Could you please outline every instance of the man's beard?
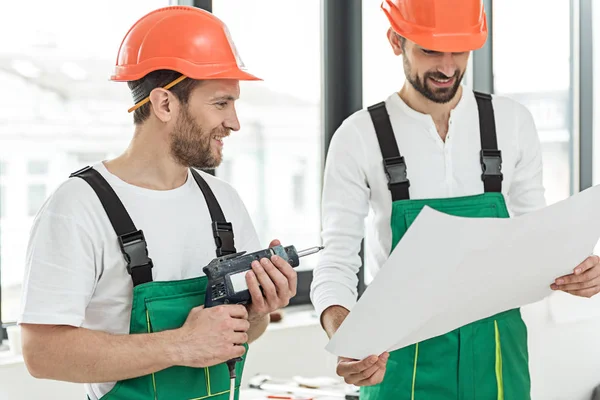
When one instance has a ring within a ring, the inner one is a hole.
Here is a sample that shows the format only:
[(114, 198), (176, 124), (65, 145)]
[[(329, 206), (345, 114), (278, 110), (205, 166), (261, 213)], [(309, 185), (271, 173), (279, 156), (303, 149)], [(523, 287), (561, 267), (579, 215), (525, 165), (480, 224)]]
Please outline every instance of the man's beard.
[(201, 169), (213, 169), (220, 165), (222, 158), (222, 152), (219, 146), (216, 155), (212, 144), (214, 136), (223, 137), (229, 135), (229, 130), (222, 127), (215, 128), (208, 132), (195, 122), (187, 110), (181, 110), (176, 127), (170, 136), (170, 149), (172, 157), (181, 165)]
[[(426, 72), (424, 75), (422, 81), (416, 74), (413, 78), (411, 65), (405, 57), (403, 63), (406, 77), (410, 84), (421, 94), (426, 98), (436, 103), (443, 104), (452, 100), (455, 96), (461, 84), (464, 73), (457, 70), (453, 76), (449, 77), (439, 72)], [(430, 78), (443, 80), (455, 78), (455, 80), (452, 86), (447, 88), (431, 88)]]

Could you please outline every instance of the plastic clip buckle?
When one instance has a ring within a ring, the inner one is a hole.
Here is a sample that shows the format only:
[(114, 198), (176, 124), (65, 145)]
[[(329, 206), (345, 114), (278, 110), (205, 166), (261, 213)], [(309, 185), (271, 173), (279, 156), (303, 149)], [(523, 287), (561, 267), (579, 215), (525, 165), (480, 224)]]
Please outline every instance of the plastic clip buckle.
[(501, 171), (502, 165), (502, 158), (500, 150), (481, 150), (480, 157), (480, 161), (482, 169), (482, 180), (485, 180), (485, 176), (495, 177), (499, 177), (501, 181), (503, 179), (503, 175)]
[(234, 244), (234, 235), (233, 228), (232, 224), (228, 222), (224, 222), (214, 221), (212, 225), (213, 229), (213, 234), (215, 242), (217, 249), (217, 256), (220, 257), (224, 255), (233, 254), (236, 252)]
[(134, 232), (119, 236), (119, 244), (127, 262), (127, 270), (130, 275), (133, 268), (148, 266), (153, 267), (153, 262), (148, 256), (147, 245), (142, 229)]
[(407, 169), (404, 157), (400, 156), (398, 157), (384, 159), (384, 167), (385, 171), (388, 181), (388, 189), (392, 185), (405, 183), (410, 187), (410, 182), (407, 178)]

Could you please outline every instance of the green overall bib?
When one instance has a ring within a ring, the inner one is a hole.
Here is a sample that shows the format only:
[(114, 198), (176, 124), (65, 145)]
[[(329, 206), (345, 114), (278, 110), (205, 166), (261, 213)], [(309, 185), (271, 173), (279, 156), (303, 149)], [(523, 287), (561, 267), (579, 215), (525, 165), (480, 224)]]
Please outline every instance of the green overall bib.
[[(530, 400), (530, 382), (528, 366), (527, 331), (518, 309), (513, 309), (467, 325), (442, 335), (391, 352), (383, 381), (379, 384), (361, 388), (360, 400)], [(479, 195), (440, 199), (409, 200), (409, 185), (404, 158), (400, 155), (384, 102), (369, 107), (384, 160), (384, 166), (393, 200), (391, 217), (392, 239), (392, 249), (396, 246), (418, 214), (425, 205), (442, 212), (460, 217), (481, 217), (508, 218), (509, 214), (501, 190), (501, 153), (498, 149), (493, 108), (490, 95), (475, 92), (479, 113), (481, 143), (482, 147), (480, 155), (484, 193)]]
[[(116, 233), (133, 282), (133, 295), (129, 334), (149, 333), (179, 328), (183, 325), (191, 309), (204, 304), (207, 282), (206, 276), (176, 281), (154, 282), (152, 276), (153, 263), (149, 257), (143, 231), (137, 229), (117, 195), (100, 173), (89, 166), (72, 174), (87, 181), (96, 192), (105, 210)], [(144, 376), (117, 382), (113, 389), (100, 400), (199, 400), (204, 399), (229, 400), (230, 382), (228, 366), (224, 363), (206, 368), (194, 368), (175, 366)], [(232, 225), (226, 221), (220, 206), (209, 186), (195, 170), (190, 170), (203, 193), (211, 215), (213, 232), (217, 249), (216, 253), (217, 257), (236, 253)], [(236, 365), (236, 391), (235, 398), (239, 399), (239, 388), (246, 354)]]

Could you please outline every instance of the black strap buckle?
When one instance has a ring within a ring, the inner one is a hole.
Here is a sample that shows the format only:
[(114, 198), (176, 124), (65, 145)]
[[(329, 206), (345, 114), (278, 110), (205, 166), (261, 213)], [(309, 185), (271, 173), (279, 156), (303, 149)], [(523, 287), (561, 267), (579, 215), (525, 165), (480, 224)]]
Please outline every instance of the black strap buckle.
[(383, 160), (385, 172), (388, 180), (388, 189), (392, 185), (405, 183), (410, 187), (410, 183), (407, 177), (407, 169), (405, 161), (403, 156), (388, 158)]
[(212, 223), (213, 231), (213, 235), (215, 240), (217, 257), (220, 257), (224, 255), (232, 254), (236, 253), (234, 242), (234, 235), (232, 223), (226, 222), (215, 221)]
[(482, 169), (482, 180), (485, 180), (485, 177), (489, 176), (492, 177), (497, 177), (501, 180), (503, 179), (503, 175), (501, 171), (502, 167), (502, 159), (500, 150), (487, 150), (483, 149), (480, 153), (480, 161)]
[(153, 261), (148, 257), (147, 244), (142, 230), (138, 230), (118, 237), (121, 249), (127, 262), (127, 270), (129, 274), (132, 274), (132, 269), (147, 266), (153, 268)]

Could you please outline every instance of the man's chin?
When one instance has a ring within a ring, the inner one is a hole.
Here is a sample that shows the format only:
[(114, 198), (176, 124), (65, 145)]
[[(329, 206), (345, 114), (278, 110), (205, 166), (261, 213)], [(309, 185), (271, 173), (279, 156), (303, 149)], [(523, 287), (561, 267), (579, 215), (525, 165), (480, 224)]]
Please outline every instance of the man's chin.
[(201, 163), (193, 163), (195, 164), (191, 166), (196, 169), (201, 169), (210, 170), (215, 169), (221, 165), (221, 159), (217, 159), (219, 160), (212, 160), (211, 162), (207, 162), (205, 161)]
[(457, 91), (452, 88), (445, 89), (429, 90), (430, 95), (429, 99), (436, 103), (440, 104), (444, 104), (450, 102), (455, 96)]
[(213, 150), (211, 156), (213, 157), (208, 158), (204, 157), (195, 159), (193, 158), (191, 159), (190, 166), (196, 169), (203, 169), (210, 170), (215, 169), (221, 165), (222, 159), (222, 153)]

